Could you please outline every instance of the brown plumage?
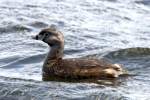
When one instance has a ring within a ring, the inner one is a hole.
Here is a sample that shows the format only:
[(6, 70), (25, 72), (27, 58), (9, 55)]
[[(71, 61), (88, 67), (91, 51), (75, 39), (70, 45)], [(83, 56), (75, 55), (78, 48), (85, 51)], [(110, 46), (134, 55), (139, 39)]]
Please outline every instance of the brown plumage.
[(115, 78), (122, 74), (123, 74), (123, 70), (121, 66), (118, 64), (112, 64), (103, 60), (97, 59), (83, 59), (79, 58), (69, 59), (63, 59), (64, 41), (64, 39), (63, 34), (59, 31), (53, 26), (49, 27), (51, 28), (43, 29), (36, 37), (37, 40), (41, 40), (46, 43), (51, 47), (51, 49), (43, 65), (43, 80), (47, 80), (64, 79), (88, 79), (93, 78), (91, 79), (108, 78)]

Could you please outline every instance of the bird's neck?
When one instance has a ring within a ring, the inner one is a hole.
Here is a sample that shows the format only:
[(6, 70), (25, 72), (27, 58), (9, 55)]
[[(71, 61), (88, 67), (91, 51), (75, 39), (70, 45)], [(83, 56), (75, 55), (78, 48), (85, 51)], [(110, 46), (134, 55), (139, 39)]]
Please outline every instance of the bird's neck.
[(45, 63), (51, 61), (56, 61), (60, 59), (62, 59), (64, 50), (64, 44), (59, 44), (61, 45), (55, 45), (50, 47), (50, 50), (47, 56)]

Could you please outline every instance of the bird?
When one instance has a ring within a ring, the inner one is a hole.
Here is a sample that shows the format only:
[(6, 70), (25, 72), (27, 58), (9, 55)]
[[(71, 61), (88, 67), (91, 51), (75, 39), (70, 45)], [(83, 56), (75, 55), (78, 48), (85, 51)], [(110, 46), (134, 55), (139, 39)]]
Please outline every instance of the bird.
[(91, 58), (63, 58), (64, 52), (64, 36), (62, 32), (58, 30), (56, 26), (52, 25), (50, 27), (43, 29), (38, 33), (35, 37), (36, 40), (40, 40), (46, 43), (47, 43), (50, 48), (50, 50), (43, 64), (42, 71), (42, 79), (43, 81), (56, 80), (67, 80), (65, 79), (72, 80), (89, 79), (93, 79), (110, 78), (116, 78), (123, 74), (124, 74), (124, 70), (121, 64), (114, 64), (101, 59)]

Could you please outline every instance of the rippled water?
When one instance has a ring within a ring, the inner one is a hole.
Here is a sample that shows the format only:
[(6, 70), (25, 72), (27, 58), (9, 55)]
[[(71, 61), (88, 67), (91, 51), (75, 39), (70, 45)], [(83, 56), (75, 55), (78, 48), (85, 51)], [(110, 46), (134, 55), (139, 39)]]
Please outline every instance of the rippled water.
[[(148, 0), (84, 0), (34, 0), (30, 1), (26, 0), (0, 0), (0, 64), (0, 100), (58, 100), (66, 99), (77, 100), (122, 100), (150, 100), (150, 60), (150, 11), (150, 1)], [(33, 40), (32, 37), (36, 34), (43, 28), (47, 27), (51, 24), (55, 24), (64, 33), (65, 39), (65, 58), (80, 57), (90, 57), (105, 58), (115, 63), (120, 63), (124, 65), (132, 75), (125, 79), (117, 79), (114, 84), (110, 85), (91, 83), (78, 83), (56, 82), (41, 82), (41, 70), (45, 55), (46, 55), (49, 49), (47, 45), (40, 41)]]

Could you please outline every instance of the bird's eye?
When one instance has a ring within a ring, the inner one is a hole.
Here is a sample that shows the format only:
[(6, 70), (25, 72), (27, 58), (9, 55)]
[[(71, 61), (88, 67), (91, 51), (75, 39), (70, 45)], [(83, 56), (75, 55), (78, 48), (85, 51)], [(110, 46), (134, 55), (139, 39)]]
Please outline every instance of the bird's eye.
[(45, 33), (45, 36), (48, 36), (49, 34), (50, 33)]

